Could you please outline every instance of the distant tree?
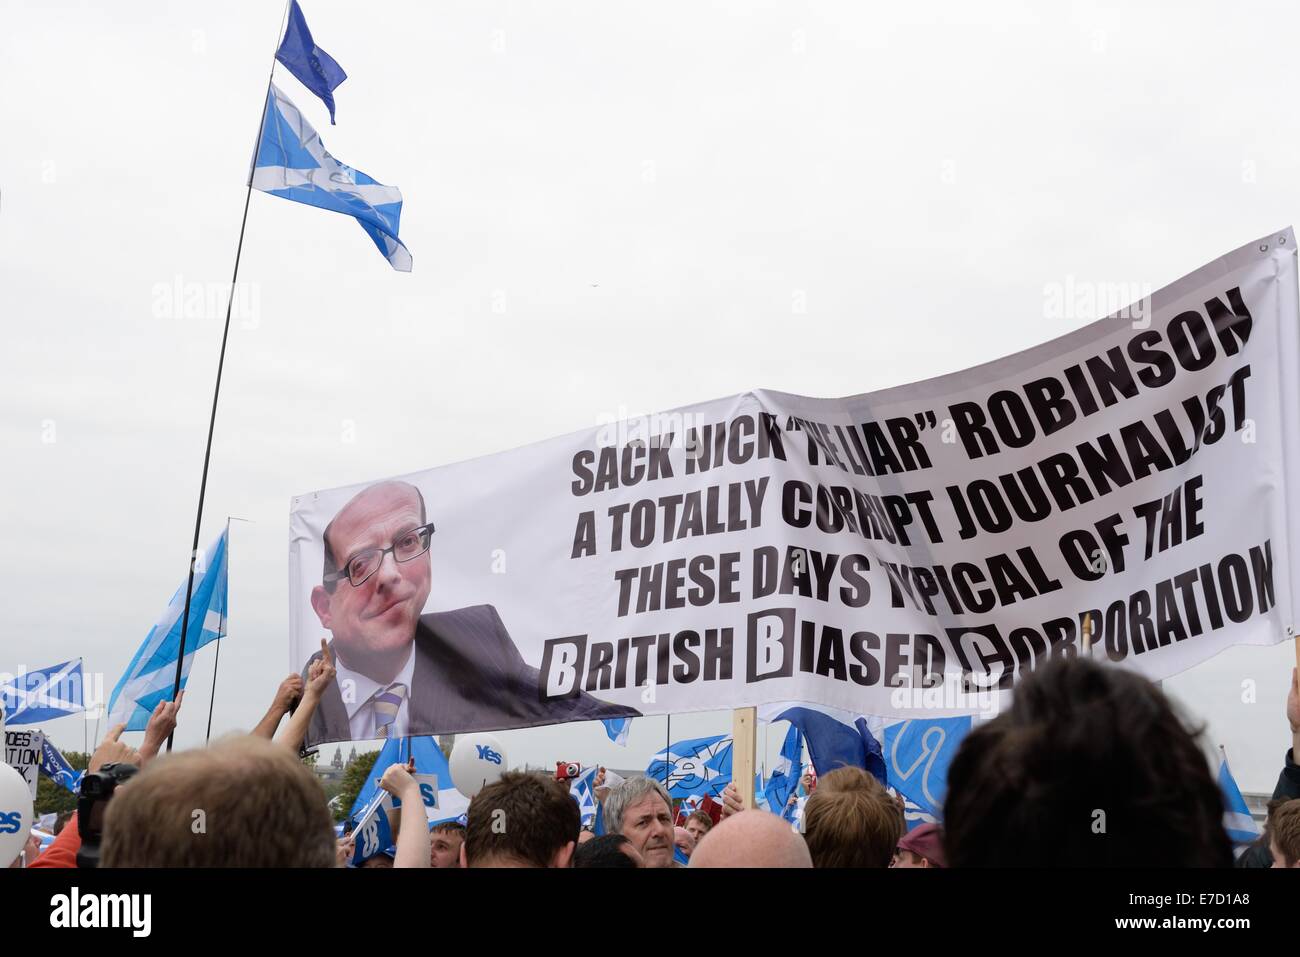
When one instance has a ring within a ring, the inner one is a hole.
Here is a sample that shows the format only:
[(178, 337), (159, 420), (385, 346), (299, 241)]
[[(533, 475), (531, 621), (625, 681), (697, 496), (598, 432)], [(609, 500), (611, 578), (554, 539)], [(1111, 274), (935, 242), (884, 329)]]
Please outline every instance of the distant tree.
[(345, 769), (335, 809), (335, 819), (340, 822), (345, 818), (365, 784), (379, 756), (379, 750), (361, 753)]

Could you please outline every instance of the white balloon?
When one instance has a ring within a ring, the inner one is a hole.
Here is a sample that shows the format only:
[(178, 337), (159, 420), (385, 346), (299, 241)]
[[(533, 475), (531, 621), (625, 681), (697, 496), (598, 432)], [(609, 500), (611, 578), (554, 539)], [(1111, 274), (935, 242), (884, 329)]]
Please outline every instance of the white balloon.
[(17, 770), (0, 762), (0, 868), (8, 867), (19, 855), (27, 842), (33, 822), (33, 802), (27, 782)]
[(458, 736), (449, 758), (449, 770), (458, 791), (469, 798), (473, 798), (483, 787), (498, 780), (508, 767), (504, 750), (497, 738), (486, 734)]

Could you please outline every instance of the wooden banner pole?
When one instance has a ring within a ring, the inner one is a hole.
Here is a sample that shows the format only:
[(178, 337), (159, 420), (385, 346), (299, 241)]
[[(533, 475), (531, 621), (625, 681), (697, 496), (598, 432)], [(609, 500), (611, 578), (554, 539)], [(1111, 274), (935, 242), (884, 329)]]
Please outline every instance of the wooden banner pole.
[(733, 723), (732, 780), (740, 794), (743, 805), (747, 810), (755, 808), (754, 778), (756, 762), (756, 707), (734, 709), (733, 714)]

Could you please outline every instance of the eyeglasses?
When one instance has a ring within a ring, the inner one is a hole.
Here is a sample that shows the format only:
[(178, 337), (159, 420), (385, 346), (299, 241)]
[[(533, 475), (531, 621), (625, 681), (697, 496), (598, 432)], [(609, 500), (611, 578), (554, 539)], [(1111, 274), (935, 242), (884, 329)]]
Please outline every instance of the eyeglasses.
[(428, 552), (435, 527), (432, 522), (403, 533), (387, 548), (370, 548), (354, 554), (347, 562), (344, 569), (324, 576), (323, 580), (327, 585), (346, 579), (354, 587), (360, 587), (379, 570), (386, 555), (391, 553), (396, 562), (407, 562)]

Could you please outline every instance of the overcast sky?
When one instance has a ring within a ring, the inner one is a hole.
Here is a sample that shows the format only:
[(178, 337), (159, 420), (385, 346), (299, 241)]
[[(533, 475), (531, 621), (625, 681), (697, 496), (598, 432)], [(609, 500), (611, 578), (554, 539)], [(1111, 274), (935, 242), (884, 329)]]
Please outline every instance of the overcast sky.
[[(1290, 92), (1300, 9), (1294, 5), (934, 3), (891, 10), (859, 3), (430, 2), (303, 0), (314, 37), (350, 74), (336, 93), (338, 122), (281, 67), (275, 81), (315, 125), (330, 153), (403, 192), (402, 237), (415, 258), (411, 275), (395, 274), (352, 219), (254, 193), (241, 262), (242, 309), (232, 327), (202, 532), (206, 544), (233, 515), (230, 615), (215, 703), (214, 733), (253, 725), (288, 670), (287, 522), (291, 495), (434, 467), (586, 427), (618, 415), (653, 412), (760, 387), (825, 397), (860, 393), (961, 369), (1056, 337), (1100, 315), (1049, 316), (1044, 288), (1071, 282), (1163, 285), (1243, 243), (1293, 222), (1300, 207), (1300, 129)], [(82, 657), (109, 690), (185, 573), (223, 317), (216, 295), (232, 269), (248, 167), (283, 8), (278, 2), (9, 2), (0, 39), (0, 294), (6, 343), (0, 353), (0, 528), (0, 671)], [(1227, 749), (1243, 790), (1271, 791), (1288, 738), (1283, 706), (1293, 649), (1236, 648), (1165, 684)], [(665, 740), (665, 718), (638, 719), (626, 751), (591, 724), (501, 734), (511, 763), (576, 760), (639, 768)], [(177, 743), (202, 742), (211, 693), (212, 648), (194, 666)], [(729, 712), (675, 717), (672, 738), (730, 729)], [(67, 717), (46, 726), (60, 748), (81, 749), (84, 722)]]

